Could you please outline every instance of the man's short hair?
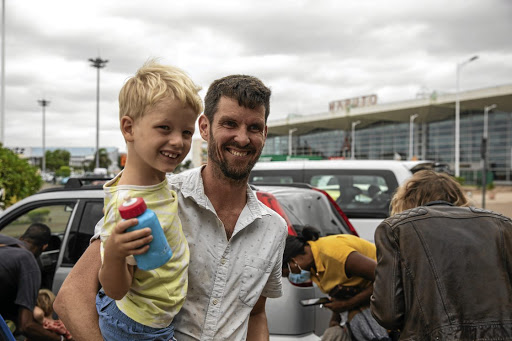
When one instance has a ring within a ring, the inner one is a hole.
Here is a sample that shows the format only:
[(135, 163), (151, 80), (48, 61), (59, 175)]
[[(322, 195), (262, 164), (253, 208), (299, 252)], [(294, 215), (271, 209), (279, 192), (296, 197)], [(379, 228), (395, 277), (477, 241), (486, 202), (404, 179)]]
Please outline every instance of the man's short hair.
[(265, 123), (267, 120), (269, 113), (271, 90), (264, 85), (262, 81), (255, 77), (246, 75), (230, 75), (214, 81), (210, 86), (205, 97), (205, 109), (204, 114), (211, 123), (218, 108), (218, 104), (222, 95), (237, 101), (240, 106), (250, 109), (255, 109), (261, 106), (265, 107)]
[(51, 236), (51, 232), (50, 228), (46, 225), (42, 223), (34, 223), (29, 226), (25, 232), (20, 238), (20, 239), (28, 242), (36, 246), (41, 247), (49, 243)]
[(194, 112), (198, 115), (203, 111), (203, 106), (201, 98), (198, 93), (202, 88), (195, 84), (187, 74), (182, 70), (174, 66), (162, 65), (151, 59), (142, 66), (133, 77), (129, 78), (123, 86), (119, 94), (119, 118), (126, 116), (136, 120), (142, 117), (148, 108), (153, 106), (163, 99), (169, 97), (173, 99), (177, 99), (183, 103), (191, 107)]

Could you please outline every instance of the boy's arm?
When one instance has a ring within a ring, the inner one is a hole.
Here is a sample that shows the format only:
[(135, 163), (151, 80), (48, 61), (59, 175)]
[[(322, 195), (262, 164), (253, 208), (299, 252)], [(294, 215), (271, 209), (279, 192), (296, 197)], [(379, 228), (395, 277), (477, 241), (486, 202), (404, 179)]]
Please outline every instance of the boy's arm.
[(98, 318), (95, 302), (97, 293), (100, 287), (98, 280), (98, 272), (101, 266), (100, 247), (100, 241), (96, 240), (89, 246), (68, 275), (59, 291), (54, 304), (54, 308), (59, 317), (73, 336), (74, 340), (78, 341), (83, 340), (102, 341), (103, 339), (99, 329)]
[[(126, 256), (141, 254), (147, 252), (149, 245), (141, 246), (148, 243), (143, 241), (147, 238), (143, 235), (142, 242), (137, 231), (126, 233), (124, 232), (129, 226), (121, 222), (113, 228), (111, 234), (106, 241), (104, 247), (104, 253), (103, 262), (99, 272), (99, 280), (107, 296), (116, 300), (122, 299), (128, 291), (132, 283), (134, 266), (128, 265), (126, 261)], [(148, 232), (150, 233), (151, 229), (147, 227)]]

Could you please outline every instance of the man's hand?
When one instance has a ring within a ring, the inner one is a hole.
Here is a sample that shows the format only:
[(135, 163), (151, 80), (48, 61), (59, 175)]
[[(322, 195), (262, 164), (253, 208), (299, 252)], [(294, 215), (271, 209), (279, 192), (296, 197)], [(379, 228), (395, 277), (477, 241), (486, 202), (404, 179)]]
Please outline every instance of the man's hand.
[(351, 307), (347, 300), (343, 300), (331, 299), (331, 302), (323, 305), (324, 307), (329, 309), (333, 311), (335, 313), (341, 313), (350, 309)]

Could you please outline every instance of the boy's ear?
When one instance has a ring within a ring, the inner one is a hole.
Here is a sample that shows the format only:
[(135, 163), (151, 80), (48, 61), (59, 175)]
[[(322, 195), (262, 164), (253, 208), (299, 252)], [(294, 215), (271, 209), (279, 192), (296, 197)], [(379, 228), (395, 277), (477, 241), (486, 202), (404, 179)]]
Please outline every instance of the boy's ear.
[(126, 142), (131, 142), (133, 141), (134, 129), (134, 121), (131, 117), (127, 116), (123, 116), (120, 121), (120, 128), (124, 138)]
[(200, 116), (198, 121), (198, 125), (201, 137), (206, 141), (208, 141), (209, 137), (209, 131), (210, 133), (209, 125), (210, 123), (207, 117), (204, 114)]

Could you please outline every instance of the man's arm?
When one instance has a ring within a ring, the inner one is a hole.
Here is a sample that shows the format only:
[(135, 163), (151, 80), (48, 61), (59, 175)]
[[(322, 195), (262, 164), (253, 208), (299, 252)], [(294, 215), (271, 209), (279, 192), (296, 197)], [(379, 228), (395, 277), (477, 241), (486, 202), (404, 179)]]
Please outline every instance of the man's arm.
[(34, 318), (33, 313), (29, 310), (25, 308), (20, 306), (18, 316), (18, 327), (21, 333), (28, 338), (33, 340), (48, 341), (61, 341), (61, 336), (53, 332), (47, 330), (43, 328), (42, 324), (39, 324)]
[(100, 248), (100, 241), (96, 240), (89, 246), (73, 268), (61, 287), (54, 303), (54, 308), (59, 317), (63, 322), (75, 340), (94, 340), (103, 341), (98, 323), (98, 316), (95, 303), (96, 295), (99, 289), (98, 273), (101, 265)]
[(394, 239), (393, 233), (386, 223), (384, 222), (377, 227), (375, 234), (375, 241), (377, 248), (377, 266), (375, 272), (375, 277), (373, 294), (371, 298), (371, 311), (374, 318), (384, 327), (390, 329), (399, 329), (403, 327), (405, 312), (405, 299), (402, 280), (401, 266), (399, 254), (399, 248)]
[(266, 314), (265, 307), (266, 301), (266, 297), (260, 296), (257, 302), (253, 308), (250, 314), (249, 321), (247, 339), (248, 341), (269, 340), (269, 333)]

